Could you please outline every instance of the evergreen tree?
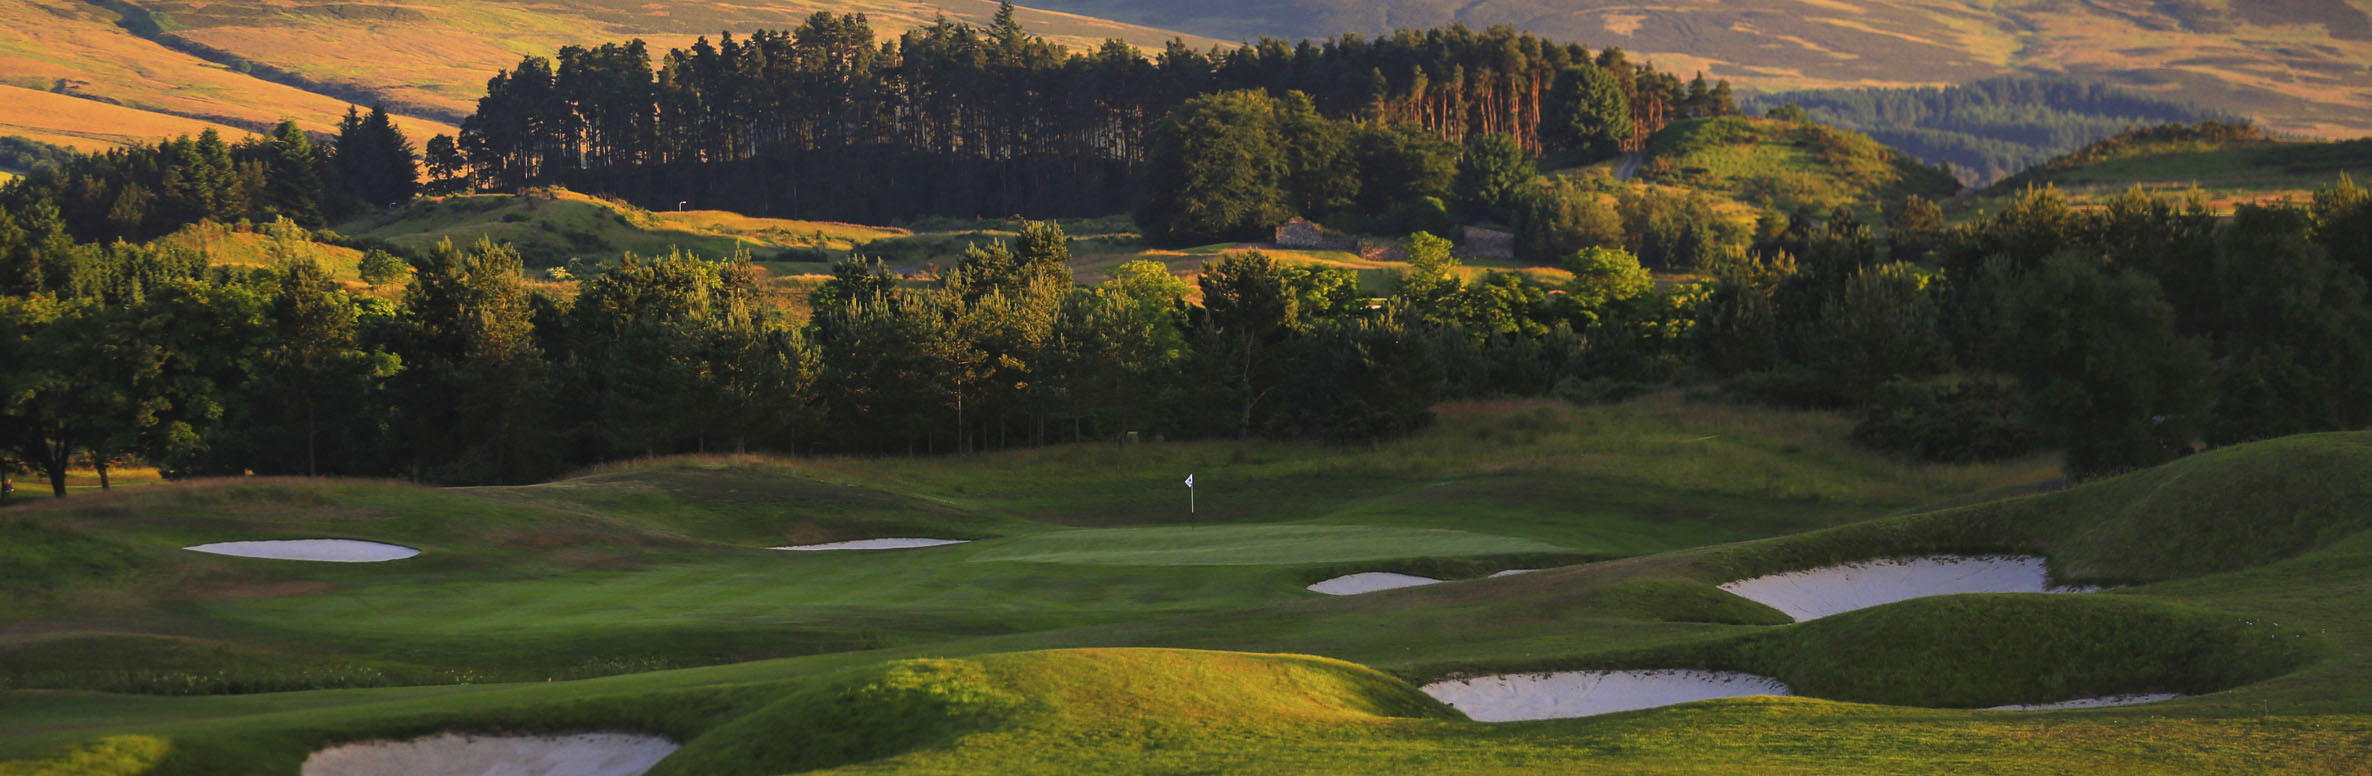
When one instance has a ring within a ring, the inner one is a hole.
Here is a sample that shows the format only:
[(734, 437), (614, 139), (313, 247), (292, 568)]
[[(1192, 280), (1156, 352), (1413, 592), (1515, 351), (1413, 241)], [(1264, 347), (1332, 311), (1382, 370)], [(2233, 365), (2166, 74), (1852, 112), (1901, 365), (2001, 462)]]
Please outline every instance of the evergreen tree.
[(1504, 218), (1513, 205), (1514, 201), (1537, 174), (1534, 161), (1513, 136), (1502, 133), (1477, 134), (1470, 138), (1458, 165), (1454, 188), (1461, 211), (1495, 219)]
[(322, 205), (324, 189), (319, 155), (308, 136), (292, 121), (283, 121), (270, 132), (263, 160), (263, 174), (267, 182), (258, 209), (263, 216), (285, 216), (306, 228), (317, 228), (325, 223)]
[(1579, 151), (1595, 156), (1612, 155), (1631, 135), (1633, 123), (1628, 100), (1616, 74), (1605, 67), (1576, 66), (1566, 68), (1558, 73), (1542, 104), (1541, 140), (1547, 148)]

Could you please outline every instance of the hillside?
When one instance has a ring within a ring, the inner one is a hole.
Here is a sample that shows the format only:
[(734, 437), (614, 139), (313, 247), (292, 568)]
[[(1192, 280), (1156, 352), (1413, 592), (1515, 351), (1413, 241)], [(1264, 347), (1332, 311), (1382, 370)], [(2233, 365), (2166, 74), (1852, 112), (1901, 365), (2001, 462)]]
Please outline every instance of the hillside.
[(1369, 34), (1463, 22), (1475, 28), (1501, 23), (1598, 48), (1618, 47), (1680, 73), (1697, 70), (1747, 86), (1769, 89), (1937, 85), (2019, 73), (2056, 73), (2104, 81), (2257, 118), (2276, 130), (2329, 137), (2372, 134), (2372, 77), (2372, 0), (2299, 0), (2268, 4), (2223, 0), (2010, 0), (1985, 4), (1953, 0), (1678, 0), (1653, 4), (1605, 0), (1407, 0), (1382, 4), (1360, 0), (1299, 0), (1181, 4), (1139, 0), (1044, 0), (1046, 7), (1223, 37), (1322, 37), (1348, 31)]
[(2055, 77), (2005, 77), (1946, 87), (1799, 90), (1752, 95), (1740, 100), (1741, 111), (1755, 116), (1791, 103), (1803, 108), (1815, 122), (1860, 131), (1930, 163), (1948, 162), (1962, 182), (1978, 187), (2132, 127), (2178, 122), (2234, 119), (2177, 99), (2145, 95), (2125, 89)]
[[(210, 126), (260, 132), (286, 117), (316, 131), (329, 131), (350, 106), (345, 100), (265, 80), (141, 38), (119, 26), (125, 15), (81, 0), (22, 0), (0, 4), (0, 136), (15, 135), (91, 150), (138, 140), (149, 140), (194, 133)], [(450, 123), (399, 115), (400, 125), (415, 138), (454, 131)]]
[(2215, 210), (2226, 212), (2240, 202), (2309, 201), (2314, 190), (2331, 184), (2344, 175), (2360, 182), (2372, 176), (2372, 139), (2331, 142), (2300, 142), (2270, 138), (2249, 128), (2209, 123), (2192, 126), (2172, 125), (2130, 130), (2053, 159), (1987, 188), (1975, 201), (1980, 206), (1998, 205), (2027, 187), (2048, 185), (2059, 189), (2078, 205), (2123, 193), (2134, 186), (2158, 192), (2198, 190)]
[[(160, 39), (210, 50), (316, 82), (332, 93), (357, 92), (386, 100), (392, 108), (456, 122), (471, 110), (488, 77), (526, 55), (549, 55), (561, 47), (644, 39), (656, 55), (726, 31), (741, 37), (756, 29), (786, 30), (818, 12), (867, 14), (878, 37), (894, 37), (943, 15), (955, 21), (986, 24), (998, 6), (989, 0), (867, 0), (851, 3), (810, 0), (756, 4), (709, 0), (658, 5), (604, 0), (562, 0), (524, 4), (483, 0), (441, 0), (431, 3), (393, 4), (371, 0), (329, 0), (325, 2), (225, 3), (200, 0), (128, 0), (155, 20)], [(1092, 48), (1113, 37), (1155, 50), (1177, 33), (1052, 12), (1025, 9), (1017, 17), (1037, 33), (1075, 49)], [(1189, 42), (1201, 46), (1217, 42), (1198, 38)]]
[(1953, 195), (1960, 187), (1949, 175), (1856, 132), (1815, 124), (1746, 117), (1726, 117), (1678, 122), (1651, 137), (1642, 177), (1653, 182), (1681, 186), (1721, 194), (1752, 205), (1799, 213), (1818, 213), (1840, 206), (1855, 209), (1866, 221), (1875, 209), (1915, 194), (1935, 201)]

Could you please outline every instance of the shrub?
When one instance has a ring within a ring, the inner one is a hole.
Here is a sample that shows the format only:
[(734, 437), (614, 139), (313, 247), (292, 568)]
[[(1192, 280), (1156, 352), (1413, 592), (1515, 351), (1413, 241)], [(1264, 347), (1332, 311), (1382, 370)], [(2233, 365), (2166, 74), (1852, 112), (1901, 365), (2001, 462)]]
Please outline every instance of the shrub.
[(2011, 458), (2041, 449), (2046, 436), (2027, 420), (2028, 413), (2023, 396), (2012, 388), (1988, 381), (1963, 382), (1906, 380), (1898, 379), (1883, 384), (1851, 434), (1855, 442), (1876, 449), (1908, 453), (1924, 460), (1942, 462), (1970, 462)]

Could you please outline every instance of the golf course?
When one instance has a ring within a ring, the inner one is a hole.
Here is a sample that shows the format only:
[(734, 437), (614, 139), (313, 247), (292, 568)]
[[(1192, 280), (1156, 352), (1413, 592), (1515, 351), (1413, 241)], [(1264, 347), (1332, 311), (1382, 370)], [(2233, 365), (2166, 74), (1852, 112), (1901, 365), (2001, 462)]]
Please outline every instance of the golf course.
[[(2216, 449), (2124, 475), (2068, 484), (2049, 455), (1988, 464), (1914, 464), (1851, 446), (1845, 417), (1657, 395), (1597, 406), (1536, 399), (1443, 405), (1432, 428), (1373, 445), (1147, 441), (925, 458), (684, 456), (615, 463), (536, 485), (448, 488), (363, 479), (234, 478), (141, 485), (0, 510), (0, 774), (440, 773), (482, 756), (576, 765), (532, 773), (1736, 773), (2366, 773), (2372, 744), (2372, 433), (2312, 434)], [(1309, 586), (1355, 574), (1398, 574), (1441, 582), (1340, 596)], [(285, 559), (317, 550), (345, 563)]]

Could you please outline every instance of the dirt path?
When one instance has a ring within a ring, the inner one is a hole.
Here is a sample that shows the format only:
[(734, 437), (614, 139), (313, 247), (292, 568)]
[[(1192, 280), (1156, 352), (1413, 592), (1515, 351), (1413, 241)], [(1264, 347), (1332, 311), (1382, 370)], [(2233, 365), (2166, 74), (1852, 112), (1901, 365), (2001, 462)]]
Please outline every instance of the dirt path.
[(1644, 153), (1640, 151), (1625, 152), (1624, 162), (1615, 170), (1614, 180), (1628, 180), (1633, 178), (1644, 161)]

